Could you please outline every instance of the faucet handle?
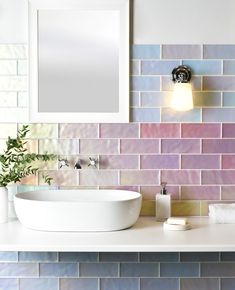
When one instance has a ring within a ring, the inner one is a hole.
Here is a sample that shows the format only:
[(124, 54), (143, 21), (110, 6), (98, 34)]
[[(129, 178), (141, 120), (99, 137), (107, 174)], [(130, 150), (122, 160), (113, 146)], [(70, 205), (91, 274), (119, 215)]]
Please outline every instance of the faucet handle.
[(90, 157), (89, 156), (89, 160), (90, 164), (89, 162), (88, 167), (91, 166), (97, 168), (98, 163), (98, 159)]
[(81, 165), (81, 161), (78, 159), (74, 166), (74, 169), (81, 169), (82, 168)]
[(68, 158), (61, 158), (63, 159), (59, 159), (59, 168), (61, 168), (65, 166), (69, 167), (69, 163), (67, 159)]

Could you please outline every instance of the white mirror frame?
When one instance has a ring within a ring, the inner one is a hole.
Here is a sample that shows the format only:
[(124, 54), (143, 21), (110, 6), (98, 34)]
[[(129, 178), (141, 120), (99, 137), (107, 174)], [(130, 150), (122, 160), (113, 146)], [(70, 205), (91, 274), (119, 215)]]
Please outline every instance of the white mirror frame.
[[(120, 123), (129, 122), (129, 12), (129, 0), (29, 0), (29, 110), (30, 122), (46, 122), (59, 123), (63, 122), (74, 123), (97, 123), (101, 122), (116, 123)], [(119, 112), (105, 113), (101, 113), (87, 112), (89, 113), (73, 112), (39, 112), (38, 107), (38, 78), (39, 74), (38, 65), (38, 11), (41, 9), (63, 9), (102, 10), (118, 10), (120, 14), (120, 35), (119, 58)]]

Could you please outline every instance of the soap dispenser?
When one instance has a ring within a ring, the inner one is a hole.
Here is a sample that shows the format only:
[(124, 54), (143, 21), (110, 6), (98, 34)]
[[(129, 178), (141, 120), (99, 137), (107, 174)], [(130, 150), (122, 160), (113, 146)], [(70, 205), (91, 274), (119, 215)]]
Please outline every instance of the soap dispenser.
[(171, 195), (167, 193), (166, 184), (168, 183), (164, 182), (161, 182), (161, 189), (160, 193), (156, 194), (156, 217), (157, 221), (164, 221), (171, 216)]

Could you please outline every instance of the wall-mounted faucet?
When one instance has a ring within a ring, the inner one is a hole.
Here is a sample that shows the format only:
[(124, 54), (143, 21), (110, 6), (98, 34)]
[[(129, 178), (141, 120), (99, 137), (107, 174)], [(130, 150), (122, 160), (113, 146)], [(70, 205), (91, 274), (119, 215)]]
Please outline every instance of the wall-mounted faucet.
[(91, 167), (89, 166), (97, 168), (98, 163), (98, 159), (90, 157), (89, 156), (89, 160), (90, 164), (89, 162), (88, 167)]
[(81, 165), (81, 161), (79, 160), (75, 163), (74, 168), (75, 169), (81, 169), (82, 168)]
[(65, 167), (63, 166), (69, 167), (69, 163), (67, 159), (65, 158), (61, 158), (63, 159), (59, 159), (59, 168)]

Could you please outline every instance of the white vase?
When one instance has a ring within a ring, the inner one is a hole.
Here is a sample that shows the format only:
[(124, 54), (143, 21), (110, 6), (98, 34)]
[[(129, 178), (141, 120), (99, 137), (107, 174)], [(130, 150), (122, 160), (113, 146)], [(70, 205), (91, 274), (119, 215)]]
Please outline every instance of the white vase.
[(8, 189), (5, 187), (0, 187), (0, 223), (6, 223), (8, 220)]

